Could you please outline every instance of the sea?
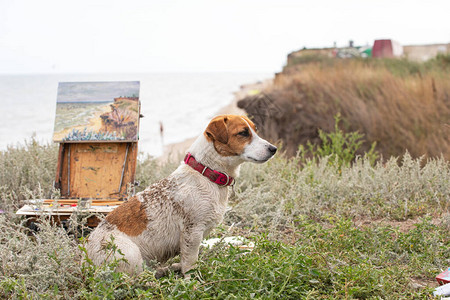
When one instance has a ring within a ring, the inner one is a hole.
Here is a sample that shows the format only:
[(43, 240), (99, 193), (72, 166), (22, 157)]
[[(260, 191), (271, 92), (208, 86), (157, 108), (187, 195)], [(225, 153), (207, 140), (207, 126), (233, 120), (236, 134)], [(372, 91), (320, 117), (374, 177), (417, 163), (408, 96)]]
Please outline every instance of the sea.
[[(207, 125), (210, 119), (222, 108), (230, 104), (234, 98), (234, 92), (238, 91), (241, 85), (254, 83), (273, 77), (268, 73), (153, 73), (149, 74), (49, 74), (27, 75), (0, 75), (0, 151), (4, 151), (10, 146), (20, 147), (33, 138), (42, 143), (51, 143), (54, 129), (58, 82), (122, 81), (140, 81), (140, 91), (141, 113), (144, 117), (140, 120), (139, 137), (139, 148), (143, 155), (149, 155), (155, 157), (162, 156), (165, 145), (181, 142), (185, 140), (199, 135)], [(160, 131), (162, 125), (163, 136)]]

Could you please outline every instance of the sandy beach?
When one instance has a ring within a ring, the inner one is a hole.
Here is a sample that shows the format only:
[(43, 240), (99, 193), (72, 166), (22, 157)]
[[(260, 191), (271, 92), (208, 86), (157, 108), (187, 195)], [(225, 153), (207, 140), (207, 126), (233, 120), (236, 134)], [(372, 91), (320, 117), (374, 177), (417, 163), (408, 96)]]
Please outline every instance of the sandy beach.
[(83, 124), (78, 126), (71, 127), (61, 131), (57, 132), (54, 133), (53, 140), (61, 140), (65, 137), (71, 132), (75, 129), (79, 130), (83, 130), (86, 128), (92, 131), (96, 131), (96, 132), (100, 130), (102, 126), (102, 121), (100, 117), (103, 113), (106, 113), (111, 111), (110, 103), (107, 104), (103, 106), (101, 106), (89, 120), (87, 124)]
[[(245, 115), (245, 111), (241, 109), (237, 106), (238, 101), (246, 97), (246, 96), (255, 95), (261, 92), (265, 88), (271, 84), (273, 80), (272, 79), (268, 79), (257, 83), (242, 85), (239, 91), (235, 92), (233, 101), (228, 105), (222, 108), (217, 111), (216, 115), (226, 114), (230, 114)], [(164, 146), (164, 154), (156, 159), (160, 162), (166, 162), (170, 160), (181, 160), (185, 154), (190, 145), (195, 141), (196, 137), (193, 137), (178, 143), (169, 144)]]

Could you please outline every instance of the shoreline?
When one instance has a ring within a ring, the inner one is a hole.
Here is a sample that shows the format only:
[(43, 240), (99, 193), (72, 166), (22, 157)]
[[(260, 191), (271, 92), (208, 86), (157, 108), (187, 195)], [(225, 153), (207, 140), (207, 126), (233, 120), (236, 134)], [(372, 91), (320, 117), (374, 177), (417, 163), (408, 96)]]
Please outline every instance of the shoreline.
[[(238, 101), (248, 96), (257, 94), (263, 90), (268, 86), (272, 84), (273, 79), (266, 79), (255, 83), (245, 84), (240, 86), (239, 90), (233, 93), (234, 95), (233, 100), (227, 105), (219, 109), (214, 115), (231, 114), (242, 115), (246, 115), (245, 111), (237, 106)], [(161, 156), (156, 157), (156, 161), (163, 163), (170, 161), (178, 160), (182, 159), (190, 145), (194, 142), (197, 137), (192, 137), (180, 142), (164, 145), (164, 150)]]
[(109, 103), (98, 107), (97, 111), (94, 113), (92, 117), (88, 119), (86, 124), (84, 124), (67, 128), (62, 130), (58, 132), (53, 134), (53, 140), (61, 140), (65, 137), (71, 132), (75, 129), (80, 130), (84, 130), (84, 128), (88, 128), (90, 130), (94, 131), (98, 131), (101, 129), (102, 125), (102, 121), (100, 117), (103, 113), (106, 113), (111, 111), (110, 105), (113, 103)]

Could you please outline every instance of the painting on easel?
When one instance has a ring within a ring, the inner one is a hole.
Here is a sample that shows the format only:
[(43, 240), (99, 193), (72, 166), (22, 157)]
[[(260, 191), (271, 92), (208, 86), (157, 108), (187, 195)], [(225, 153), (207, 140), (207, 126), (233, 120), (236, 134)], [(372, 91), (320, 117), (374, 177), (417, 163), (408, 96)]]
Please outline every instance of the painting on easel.
[(133, 142), (138, 140), (139, 112), (139, 91), (140, 83), (136, 81), (129, 82), (63, 82), (59, 83), (57, 100), (55, 124), (53, 139), (56, 142), (113, 141)]

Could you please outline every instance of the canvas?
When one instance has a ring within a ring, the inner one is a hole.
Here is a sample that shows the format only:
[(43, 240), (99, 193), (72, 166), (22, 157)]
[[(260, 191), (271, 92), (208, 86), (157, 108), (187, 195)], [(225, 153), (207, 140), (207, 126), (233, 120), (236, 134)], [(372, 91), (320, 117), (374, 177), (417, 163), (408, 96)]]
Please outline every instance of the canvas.
[(58, 142), (118, 141), (131, 142), (138, 140), (139, 112), (139, 92), (140, 84), (137, 80), (128, 82), (63, 82), (59, 83), (58, 90), (53, 141)]

